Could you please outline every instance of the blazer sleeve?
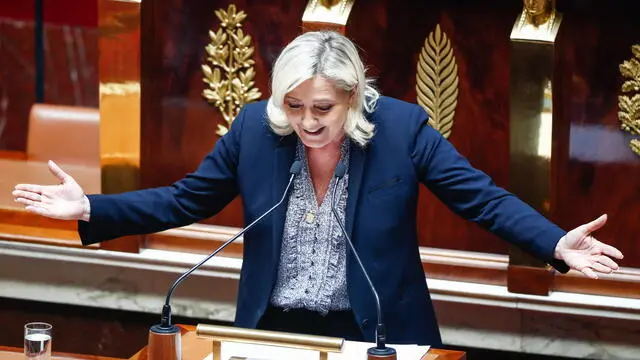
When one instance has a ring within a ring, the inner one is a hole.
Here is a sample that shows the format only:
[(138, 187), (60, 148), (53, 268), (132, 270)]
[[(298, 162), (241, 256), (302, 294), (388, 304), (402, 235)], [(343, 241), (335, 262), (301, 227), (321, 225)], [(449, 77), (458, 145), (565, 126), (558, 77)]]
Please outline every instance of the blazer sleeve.
[(195, 172), (188, 174), (182, 179), (169, 186), (110, 195), (88, 195), (91, 210), (89, 222), (78, 221), (78, 229), (83, 246), (127, 235), (152, 233), (193, 223), (216, 214), (235, 198), (239, 192), (236, 179), (240, 147), (240, 138), (246, 111), (243, 109), (234, 121), (229, 132), (217, 141), (213, 150), (204, 159)]
[(566, 273), (569, 269), (565, 263), (553, 257), (556, 244), (567, 232), (548, 220), (538, 212), (511, 193), (495, 185), (491, 178), (480, 170), (473, 168), (467, 160), (457, 152), (453, 145), (427, 123), (428, 116), (421, 107), (417, 107), (412, 123), (416, 125), (412, 153), (412, 158), (419, 178), (444, 204), (461, 217), (474, 222), (503, 239), (515, 245), (539, 259), (548, 263), (561, 272)]

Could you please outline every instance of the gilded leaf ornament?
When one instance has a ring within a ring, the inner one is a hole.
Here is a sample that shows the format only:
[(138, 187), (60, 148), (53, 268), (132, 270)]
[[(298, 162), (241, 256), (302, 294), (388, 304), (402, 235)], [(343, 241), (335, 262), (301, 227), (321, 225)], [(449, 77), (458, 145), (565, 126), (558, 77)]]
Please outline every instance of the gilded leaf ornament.
[(435, 29), (428, 35), (420, 54), (417, 69), (416, 86), (418, 103), (425, 109), (429, 116), (429, 124), (447, 138), (451, 135), (457, 102), (458, 90), (458, 76), (456, 60), (449, 40), (438, 24)]
[(227, 133), (230, 126), (244, 104), (260, 99), (262, 95), (255, 85), (254, 79), (256, 74), (252, 57), (255, 49), (251, 45), (251, 36), (242, 31), (242, 22), (248, 17), (244, 11), (237, 12), (235, 5), (230, 3), (227, 10), (222, 9), (216, 10), (215, 14), (220, 21), (220, 27), (217, 31), (209, 30), (210, 43), (206, 46), (207, 60), (208, 64), (202, 64), (203, 80), (208, 86), (202, 93), (208, 102), (214, 104), (222, 114), (227, 126), (219, 124), (216, 133), (221, 136)]
[[(619, 109), (618, 116), (621, 122), (621, 128), (635, 136), (640, 136), (640, 45), (633, 45), (632, 48), (633, 57), (629, 60), (623, 62), (620, 66), (620, 72), (624, 79), (621, 90), (623, 94), (618, 97), (619, 101)], [(635, 138), (630, 141), (630, 149), (640, 156), (640, 139)]]

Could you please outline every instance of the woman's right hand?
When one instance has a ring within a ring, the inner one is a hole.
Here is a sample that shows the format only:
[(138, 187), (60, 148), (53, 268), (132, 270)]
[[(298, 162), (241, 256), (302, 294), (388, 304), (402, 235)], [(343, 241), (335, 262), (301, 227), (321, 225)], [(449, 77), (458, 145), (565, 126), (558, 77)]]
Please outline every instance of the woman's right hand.
[(56, 219), (69, 220), (83, 220), (88, 221), (89, 217), (89, 202), (83, 190), (77, 182), (52, 161), (48, 161), (48, 167), (50, 171), (61, 183), (57, 185), (48, 185), (18, 184), (12, 193), (15, 201), (24, 205), (26, 210), (40, 215)]

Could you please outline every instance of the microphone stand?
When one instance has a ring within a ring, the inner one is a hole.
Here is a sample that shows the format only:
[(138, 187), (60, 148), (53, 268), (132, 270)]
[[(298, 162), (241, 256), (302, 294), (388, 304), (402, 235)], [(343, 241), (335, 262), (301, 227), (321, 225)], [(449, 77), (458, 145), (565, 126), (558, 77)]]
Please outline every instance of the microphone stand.
[(213, 252), (180, 276), (172, 285), (168, 291), (162, 311), (160, 324), (152, 325), (149, 332), (148, 351), (147, 359), (151, 360), (181, 360), (182, 356), (181, 347), (181, 337), (180, 328), (171, 323), (171, 312), (170, 299), (176, 287), (197, 269), (245, 233), (284, 202), (295, 176), (299, 174), (302, 164), (300, 161), (296, 160), (291, 166), (289, 171), (291, 175), (281, 199), (273, 206)]
[(390, 360), (397, 360), (396, 349), (386, 346), (386, 330), (383, 322), (383, 318), (379, 296), (355, 248), (340, 218), (336, 209), (336, 197), (338, 185), (345, 174), (346, 170), (345, 164), (341, 162), (337, 165), (335, 173), (336, 183), (333, 188), (331, 200), (331, 210), (350, 248), (351, 252), (354, 256), (360, 268), (364, 275), (373, 294), (375, 301), (377, 313), (376, 340), (376, 347), (369, 348), (367, 352), (368, 360), (379, 360), (383, 359)]

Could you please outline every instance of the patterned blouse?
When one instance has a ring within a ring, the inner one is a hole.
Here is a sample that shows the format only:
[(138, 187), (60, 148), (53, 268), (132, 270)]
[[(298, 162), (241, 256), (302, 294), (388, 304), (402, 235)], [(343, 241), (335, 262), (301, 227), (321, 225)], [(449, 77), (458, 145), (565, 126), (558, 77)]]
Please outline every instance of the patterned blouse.
[[(292, 193), (289, 199), (283, 235), (278, 276), (271, 298), (272, 305), (285, 309), (302, 308), (325, 314), (329, 311), (346, 310), (350, 308), (347, 292), (346, 275), (346, 241), (331, 211), (331, 199), (336, 183), (336, 177), (332, 178), (322, 203), (318, 206), (308, 166), (306, 152), (302, 143), (298, 141), (296, 157), (304, 162), (300, 174), (294, 181)], [(344, 224), (347, 198), (348, 171), (340, 181), (336, 192), (337, 204), (336, 209), (341, 220)], [(345, 140), (342, 146), (342, 160), (348, 170), (349, 154), (349, 141)]]

